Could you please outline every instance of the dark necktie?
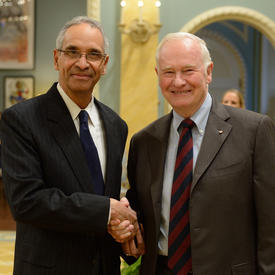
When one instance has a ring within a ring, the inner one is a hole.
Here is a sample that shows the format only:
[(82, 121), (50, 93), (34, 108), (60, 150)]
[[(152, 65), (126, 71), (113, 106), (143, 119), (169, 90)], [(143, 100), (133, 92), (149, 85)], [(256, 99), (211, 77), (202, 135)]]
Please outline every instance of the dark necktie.
[(192, 128), (194, 126), (194, 122), (189, 119), (184, 119), (178, 129), (182, 129), (179, 140), (174, 175), (171, 197), (169, 230), (168, 245), (168, 267), (172, 270), (174, 274), (185, 275), (192, 269), (191, 248), (190, 234), (189, 213), (189, 204), (190, 190), (192, 181), (193, 165), (193, 153)]
[(102, 174), (100, 162), (97, 150), (89, 130), (88, 125), (88, 114), (85, 110), (81, 110), (79, 114), (80, 130), (80, 138), (85, 155), (92, 178), (92, 180), (95, 192), (97, 194), (103, 195), (104, 193), (104, 182)]

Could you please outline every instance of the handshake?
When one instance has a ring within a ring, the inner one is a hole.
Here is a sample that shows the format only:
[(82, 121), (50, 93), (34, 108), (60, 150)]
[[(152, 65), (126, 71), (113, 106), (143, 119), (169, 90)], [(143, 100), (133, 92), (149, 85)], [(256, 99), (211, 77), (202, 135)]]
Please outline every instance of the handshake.
[(121, 243), (123, 251), (127, 256), (131, 256), (138, 257), (145, 253), (145, 247), (143, 239), (143, 229), (141, 223), (139, 226), (136, 213), (130, 206), (128, 200), (124, 196), (120, 201), (110, 198), (110, 221), (108, 225), (108, 232), (116, 241)]

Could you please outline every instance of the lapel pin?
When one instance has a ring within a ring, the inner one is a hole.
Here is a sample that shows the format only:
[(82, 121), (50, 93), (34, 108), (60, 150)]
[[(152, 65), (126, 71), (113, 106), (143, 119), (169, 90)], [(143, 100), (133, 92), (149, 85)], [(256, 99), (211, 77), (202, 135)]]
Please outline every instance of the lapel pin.
[(222, 134), (223, 132), (223, 130), (218, 130), (219, 134)]

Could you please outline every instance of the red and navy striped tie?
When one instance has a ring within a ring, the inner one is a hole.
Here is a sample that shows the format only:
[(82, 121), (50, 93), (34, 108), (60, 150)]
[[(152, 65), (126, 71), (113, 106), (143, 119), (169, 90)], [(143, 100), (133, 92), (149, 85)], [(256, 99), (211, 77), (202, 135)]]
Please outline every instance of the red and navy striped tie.
[(176, 161), (173, 182), (171, 197), (169, 230), (168, 245), (168, 267), (172, 270), (174, 274), (181, 275), (185, 275), (192, 270), (191, 247), (190, 235), (189, 212), (189, 204), (190, 190), (192, 181), (193, 163), (193, 152), (192, 129), (194, 122), (190, 119), (184, 119), (179, 126), (180, 131), (182, 129), (179, 140)]

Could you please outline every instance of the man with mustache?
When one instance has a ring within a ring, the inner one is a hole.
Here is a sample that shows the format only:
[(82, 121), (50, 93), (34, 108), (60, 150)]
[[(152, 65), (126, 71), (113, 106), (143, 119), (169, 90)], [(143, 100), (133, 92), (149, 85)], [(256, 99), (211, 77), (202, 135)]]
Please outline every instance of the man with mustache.
[[(93, 93), (94, 86), (105, 72), (108, 61), (107, 42), (101, 27), (97, 22), (86, 17), (77, 17), (66, 23), (58, 35), (54, 52), (54, 65), (59, 74), (59, 80), (45, 94), (15, 105), (4, 111), (2, 119), (3, 179), (8, 201), (17, 224), (14, 266), (14, 275), (55, 275), (120, 274), (120, 244), (114, 238), (122, 242), (133, 236), (137, 230), (136, 213), (128, 207), (127, 200), (119, 201), (121, 184), (122, 160), (127, 133), (127, 125), (115, 112), (94, 98)], [(109, 224), (121, 222), (122, 230), (112, 231)]]

